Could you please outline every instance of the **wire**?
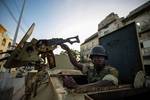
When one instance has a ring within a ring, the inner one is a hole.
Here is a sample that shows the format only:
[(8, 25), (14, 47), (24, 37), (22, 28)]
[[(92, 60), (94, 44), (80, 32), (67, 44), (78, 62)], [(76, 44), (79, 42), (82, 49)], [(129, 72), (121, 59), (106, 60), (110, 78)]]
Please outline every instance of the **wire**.
[(18, 5), (16, 1), (17, 0), (14, 0), (14, 4), (17, 10), (18, 14), (20, 14), (21, 10), (20, 10)]
[[(17, 10), (17, 11), (19, 15), (21, 11), (21, 7), (20, 10), (18, 5), (20, 4), (18, 4), (19, 2), (17, 4), (16, 0), (14, 0), (14, 4)], [(22, 23), (23, 23), (26, 28), (27, 26), (26, 21), (23, 15), (22, 17)], [(18, 1), (19, 1), (20, 0), (18, 0)], [(20, 1), (20, 3), (21, 3), (21, 2)]]
[[(6, 8), (10, 15), (16, 23), (17, 25), (18, 21), (17, 20), (10, 9), (7, 5), (3, 0), (0, 0), (0, 1), (4, 6)], [(20, 28), (22, 31), (23, 32), (25, 33), (25, 31), (21, 25)]]
[[(19, 10), (18, 2), (17, 4), (16, 0), (13, 1), (15, 1), (14, 4), (17, 10), (18, 14), (20, 14), (21, 10), (20, 8)], [(22, 17), (22, 21), (25, 23), (23, 23), (26, 27), (27, 25), (25, 20), (23, 15)]]

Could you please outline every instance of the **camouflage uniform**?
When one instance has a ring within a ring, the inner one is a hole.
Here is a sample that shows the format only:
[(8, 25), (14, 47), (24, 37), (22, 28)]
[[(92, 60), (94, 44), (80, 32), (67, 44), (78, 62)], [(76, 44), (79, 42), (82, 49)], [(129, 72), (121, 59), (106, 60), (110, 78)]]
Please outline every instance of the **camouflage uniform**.
[(98, 73), (97, 74), (96, 69), (92, 68), (91, 67), (91, 66), (86, 67), (88, 66), (85, 67), (87, 68), (83, 68), (83, 71), (86, 75), (87, 73), (88, 78), (88, 82), (90, 83), (95, 82), (101, 80), (107, 80), (111, 81), (116, 85), (118, 85), (118, 72), (116, 68), (109, 66), (105, 66), (104, 69), (103, 69)]

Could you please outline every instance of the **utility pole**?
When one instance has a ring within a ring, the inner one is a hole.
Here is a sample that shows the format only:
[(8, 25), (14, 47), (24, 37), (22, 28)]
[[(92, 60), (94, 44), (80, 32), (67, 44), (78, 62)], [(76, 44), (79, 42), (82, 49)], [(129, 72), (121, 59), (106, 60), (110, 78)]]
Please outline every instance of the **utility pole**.
[(24, 0), (23, 3), (23, 4), (19, 18), (16, 30), (13, 41), (13, 46), (15, 46), (18, 34), (19, 28), (21, 21), (24, 9), (25, 5), (25, 1), (27, 0)]

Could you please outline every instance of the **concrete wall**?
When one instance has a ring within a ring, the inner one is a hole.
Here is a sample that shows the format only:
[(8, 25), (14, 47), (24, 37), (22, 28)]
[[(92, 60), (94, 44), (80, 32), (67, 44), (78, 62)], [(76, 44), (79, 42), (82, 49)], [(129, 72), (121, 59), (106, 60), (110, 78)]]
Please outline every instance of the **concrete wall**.
[(134, 22), (139, 23), (136, 25), (139, 25), (138, 29), (139, 27), (138, 31), (140, 32), (147, 29), (150, 29), (150, 10), (143, 12), (139, 15), (134, 18), (130, 19), (126, 22), (124, 23), (126, 24), (130, 24), (128, 23)]
[(123, 26), (122, 20), (121, 17), (120, 19), (118, 15), (114, 13), (110, 13), (109, 15), (105, 17), (105, 19), (101, 21), (98, 25), (98, 37), (101, 37), (110, 33), (118, 29)]
[(1, 30), (0, 33), (0, 52), (5, 51), (7, 50), (8, 46), (10, 46), (12, 42), (12, 41), (8, 35), (7, 36), (6, 31), (2, 31), (1, 26), (0, 29)]
[(98, 34), (99, 32), (98, 36), (101, 37), (110, 33), (118, 29), (123, 26), (122, 22), (119, 20), (115, 20), (115, 21), (111, 23), (106, 27), (100, 30), (99, 30)]
[[(2, 52), (7, 51), (7, 50), (10, 46), (12, 42), (12, 41), (8, 35), (6, 34), (6, 30), (1, 24), (0, 26), (0, 52)], [(4, 67), (3, 69), (2, 67), (4, 63), (5, 62), (0, 62), (0, 72), (3, 71), (5, 71)], [(0, 57), (0, 59), (4, 57), (5, 55), (6, 54), (1, 54)]]
[(90, 60), (89, 58), (90, 52), (92, 48), (99, 44), (98, 41), (98, 37), (96, 37), (91, 40), (80, 46), (80, 48), (81, 58), (86, 62)]

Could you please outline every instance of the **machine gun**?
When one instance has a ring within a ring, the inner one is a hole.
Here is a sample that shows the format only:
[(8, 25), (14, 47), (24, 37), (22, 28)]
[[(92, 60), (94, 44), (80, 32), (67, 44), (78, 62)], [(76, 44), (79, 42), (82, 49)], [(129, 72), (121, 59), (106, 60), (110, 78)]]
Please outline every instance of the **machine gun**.
[(80, 41), (78, 37), (79, 36), (74, 36), (76, 37), (71, 37), (66, 39), (60, 38), (54, 38), (46, 40), (46, 39), (41, 40), (37, 41), (36, 46), (37, 49), (41, 52), (45, 52), (55, 49), (56, 46), (57, 48), (57, 45), (60, 45), (67, 42), (71, 44), (75, 43), (79, 43)]
[(7, 53), (11, 56), (8, 56), (1, 59), (0, 60), (1, 61), (6, 60), (6, 61), (4, 65), (5, 68), (11, 68), (25, 66), (36, 66), (34, 65), (38, 66), (42, 63), (43, 59), (45, 59), (47, 58), (49, 65), (50, 69), (51, 68), (55, 67), (55, 60), (53, 52), (53, 50), (57, 48), (57, 46), (67, 42), (71, 44), (75, 43), (79, 43), (80, 42), (78, 36), (67, 38), (66, 39), (60, 38), (44, 39), (38, 40), (34, 38), (30, 41), (32, 42), (27, 42), (28, 37), (29, 38), (33, 31), (35, 24), (33, 23), (25, 35), (14, 50), (11, 50), (11, 52), (4, 52)]

